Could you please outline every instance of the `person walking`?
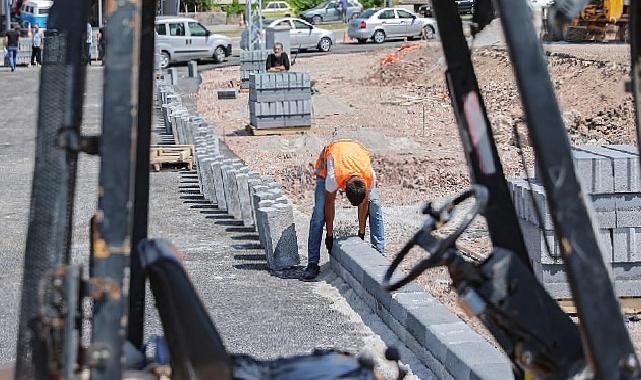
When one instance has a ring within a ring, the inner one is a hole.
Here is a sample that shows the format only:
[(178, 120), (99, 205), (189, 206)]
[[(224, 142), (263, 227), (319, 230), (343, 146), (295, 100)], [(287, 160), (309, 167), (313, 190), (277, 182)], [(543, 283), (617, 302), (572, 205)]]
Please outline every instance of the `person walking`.
[(6, 32), (4, 40), (4, 44), (7, 50), (9, 58), (9, 64), (12, 72), (16, 71), (17, 55), (19, 47), (20, 31), (19, 26), (15, 26), (14, 30), (10, 30)]
[(104, 27), (100, 27), (97, 35), (98, 51), (98, 59), (101, 60), (102, 65), (104, 66), (105, 50), (106, 44), (105, 27), (103, 26)]
[(348, 20), (347, 12), (349, 4), (348, 5), (348, 0), (340, 0), (341, 13), (342, 17), (342, 21), (347, 24)]
[(35, 24), (34, 29), (32, 32), (32, 46), (31, 65), (34, 66), (36, 65), (41, 66), (42, 64), (42, 57), (41, 59), (42, 50), (43, 36), (38, 24)]
[(87, 21), (86, 29), (85, 52), (86, 56), (85, 57), (87, 61), (86, 61), (88, 65), (91, 65), (91, 49), (93, 41), (93, 30), (91, 24)]
[(383, 253), (385, 244), (384, 235), (383, 217), (377, 189), (375, 173), (371, 165), (370, 152), (357, 141), (349, 139), (333, 140), (325, 146), (315, 164), (316, 180), (314, 198), (314, 205), (310, 222), (308, 240), (308, 264), (301, 278), (307, 282), (317, 277), (320, 271), (319, 263), (323, 226), (326, 228), (325, 246), (330, 253), (334, 239), (333, 232), (336, 196), (338, 191), (343, 191), (351, 204), (358, 207), (358, 236), (364, 241), (367, 217), (370, 223), (370, 243), (378, 252)]

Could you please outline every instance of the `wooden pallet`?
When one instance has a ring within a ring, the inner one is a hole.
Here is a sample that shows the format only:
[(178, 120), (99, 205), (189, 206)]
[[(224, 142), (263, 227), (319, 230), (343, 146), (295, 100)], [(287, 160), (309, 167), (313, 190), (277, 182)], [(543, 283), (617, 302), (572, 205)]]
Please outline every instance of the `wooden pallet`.
[[(628, 315), (641, 314), (641, 297), (620, 297), (619, 301), (621, 308), (622, 313)], [(559, 305), (564, 312), (571, 315), (576, 315), (577, 311), (572, 299), (563, 299), (558, 301)]]
[(256, 136), (277, 135), (283, 135), (302, 134), (308, 132), (311, 128), (310, 126), (300, 127), (283, 127), (264, 129), (263, 128), (259, 129), (249, 124), (246, 127), (246, 131), (252, 135)]
[(250, 91), (250, 89), (248, 88), (240, 88), (239, 91), (239, 93), (249, 93)]
[(150, 165), (155, 171), (159, 171), (163, 165), (178, 165), (185, 166), (191, 171), (193, 167), (194, 151), (193, 145), (151, 145), (150, 150)]

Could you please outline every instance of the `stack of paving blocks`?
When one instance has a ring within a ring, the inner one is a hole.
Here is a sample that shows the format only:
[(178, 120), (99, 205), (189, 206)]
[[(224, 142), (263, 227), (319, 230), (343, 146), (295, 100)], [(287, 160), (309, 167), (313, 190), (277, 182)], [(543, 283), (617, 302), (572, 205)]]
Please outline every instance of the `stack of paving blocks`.
[[(625, 145), (611, 145), (607, 146), (579, 146), (572, 149), (575, 170), (588, 204), (606, 266), (610, 269), (616, 294), (620, 297), (641, 296), (641, 183), (638, 151), (636, 147)], [(516, 212), (519, 218), (526, 245), (536, 276), (552, 296), (558, 299), (570, 298), (571, 296), (562, 262), (560, 248), (556, 239), (544, 189), (539, 180), (538, 170), (532, 183), (532, 192), (526, 181), (520, 179), (508, 181)], [(542, 221), (537, 217), (534, 202), (540, 211)], [(549, 247), (549, 253), (546, 247), (546, 240)]]
[(289, 127), (310, 127), (312, 109), (310, 79), (308, 73), (300, 73), (291, 72), (285, 73), (254, 74), (250, 76), (250, 90), (249, 103), (250, 125), (257, 129), (267, 129)]
[(255, 50), (253, 51), (241, 51), (240, 62), (240, 86), (243, 90), (249, 88), (250, 74), (266, 73), (266, 60), (270, 52), (266, 50)]
[(284, 194), (278, 183), (269, 176), (261, 176), (253, 172), (239, 159), (222, 154), (218, 137), (213, 126), (209, 125), (200, 117), (192, 114), (181, 102), (173, 87), (167, 83), (157, 82), (158, 98), (165, 122), (169, 124), (177, 144), (192, 144), (195, 148), (195, 163), (197, 170), (200, 191), (204, 198), (216, 204), (217, 208), (226, 212), (247, 227), (257, 230), (261, 247), (265, 250), (268, 267), (273, 270), (282, 270), (299, 264), (300, 260), (292, 204)]

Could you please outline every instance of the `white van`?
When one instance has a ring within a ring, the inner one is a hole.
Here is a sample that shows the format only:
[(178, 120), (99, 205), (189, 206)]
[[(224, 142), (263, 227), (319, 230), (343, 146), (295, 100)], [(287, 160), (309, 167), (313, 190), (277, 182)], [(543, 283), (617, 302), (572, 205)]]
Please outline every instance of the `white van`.
[(53, 3), (51, 0), (30, 0), (22, 4), (20, 11), (20, 25), (25, 28), (30, 25), (33, 26), (37, 23), (42, 28), (46, 29), (49, 11)]
[(225, 36), (213, 34), (195, 19), (180, 17), (170, 17), (157, 17), (155, 21), (156, 37), (156, 42), (161, 55), (160, 67), (164, 69), (169, 66), (170, 63), (175, 62), (187, 61), (195, 59), (212, 59), (217, 63), (221, 62), (232, 53), (232, 48), (231, 39)]

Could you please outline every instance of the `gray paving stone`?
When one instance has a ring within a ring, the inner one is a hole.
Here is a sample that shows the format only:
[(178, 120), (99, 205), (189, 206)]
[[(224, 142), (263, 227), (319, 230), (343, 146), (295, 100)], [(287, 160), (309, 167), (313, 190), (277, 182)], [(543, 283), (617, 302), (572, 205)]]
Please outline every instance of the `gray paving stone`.
[(406, 309), (407, 314), (406, 321), (406, 328), (415, 338), (419, 343), (427, 347), (428, 345), (427, 338), (429, 326), (460, 322), (460, 319), (450, 312), (443, 304), (437, 302), (433, 302), (424, 305)]
[(582, 187), (583, 191), (587, 194), (591, 194), (614, 193), (614, 170), (610, 159), (588, 152), (577, 150), (572, 150), (574, 164), (577, 177)]
[(496, 364), (503, 367), (502, 372), (504, 376), (500, 378), (505, 378), (505, 375), (509, 376), (510, 372), (510, 367), (506, 366), (507, 357), (484, 340), (482, 341), (462, 342), (449, 344), (446, 362), (446, 367), (455, 379), (470, 379), (472, 376), (472, 371), (474, 367)]
[(589, 146), (578, 146), (577, 148), (597, 155), (609, 158), (613, 167), (614, 181), (614, 192), (639, 192), (641, 189), (641, 181), (638, 155), (625, 152), (620, 150), (610, 149), (606, 146)]
[(266, 215), (263, 211), (262, 213), (258, 212), (259, 209), (273, 206), (274, 202), (270, 200), (262, 200), (257, 203), (256, 208), (256, 224), (255, 226), (257, 233), (258, 231), (260, 246), (266, 249), (267, 245), (267, 236), (268, 232), (266, 228)]
[(223, 165), (224, 157), (223, 155), (218, 155), (213, 157), (210, 167), (212, 175), (212, 180), (217, 207), (221, 210), (226, 211), (227, 207), (225, 199), (224, 184), (221, 167)]
[(266, 214), (267, 229), (268, 233), (266, 254), (268, 267), (273, 270), (281, 270), (300, 264), (300, 259), (298, 249), (298, 243), (293, 214), (293, 206), (290, 204), (274, 204)]
[(613, 260), (615, 263), (635, 261), (641, 261), (641, 227), (638, 228), (628, 227), (626, 228), (617, 228), (613, 229)]
[(249, 195), (249, 188), (247, 183), (249, 175), (246, 173), (236, 173), (236, 179), (241, 210), (241, 217), (243, 221), (243, 226), (254, 226), (254, 221), (252, 209), (253, 209), (252, 200)]
[(614, 199), (616, 210), (616, 227), (620, 228), (625, 227), (641, 227), (641, 193), (635, 193), (633, 194), (618, 194), (612, 198)]

